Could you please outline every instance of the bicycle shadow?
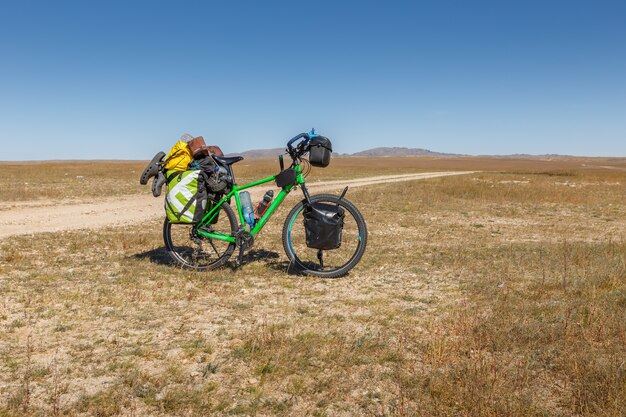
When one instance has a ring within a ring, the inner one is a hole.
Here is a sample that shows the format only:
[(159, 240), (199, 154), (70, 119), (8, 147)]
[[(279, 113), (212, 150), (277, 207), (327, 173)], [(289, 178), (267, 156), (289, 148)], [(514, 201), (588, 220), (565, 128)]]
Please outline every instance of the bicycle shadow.
[(161, 265), (173, 265), (174, 263), (172, 259), (167, 251), (165, 247), (158, 248), (143, 252), (132, 255), (131, 258), (141, 260), (148, 260), (152, 263), (155, 263)]
[[(263, 249), (256, 249), (245, 253), (243, 257), (243, 265), (254, 262), (263, 262), (270, 269), (278, 272), (285, 273), (296, 276), (304, 275), (292, 265), (289, 261), (281, 260), (280, 254), (274, 251), (270, 251)], [(173, 261), (165, 247), (158, 248), (132, 255), (131, 258), (141, 260), (146, 260), (156, 264), (170, 266), (179, 266)], [(238, 268), (235, 261), (237, 256), (237, 251), (235, 251), (228, 262), (223, 266), (234, 271)]]
[[(282, 273), (286, 273), (289, 275), (302, 276), (303, 274), (292, 265), (289, 261), (281, 260), (280, 254), (274, 251), (270, 251), (263, 249), (253, 249), (243, 255), (243, 265), (253, 262), (262, 262), (270, 269)], [(235, 262), (237, 255), (237, 250), (226, 265), (233, 271), (237, 269)]]

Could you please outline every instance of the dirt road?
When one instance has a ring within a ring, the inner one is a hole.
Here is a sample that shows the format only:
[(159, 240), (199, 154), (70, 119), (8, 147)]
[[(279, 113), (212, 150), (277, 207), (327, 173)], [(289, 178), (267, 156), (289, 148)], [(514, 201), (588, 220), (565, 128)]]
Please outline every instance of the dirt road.
[[(105, 199), (93, 203), (63, 204), (51, 202), (33, 202), (34, 207), (29, 207), (27, 202), (15, 203), (16, 210), (0, 210), (0, 239), (15, 235), (26, 235), (38, 233), (82, 229), (95, 229), (108, 226), (122, 226), (163, 216), (163, 197), (153, 198), (147, 185), (145, 195), (136, 195)], [(340, 190), (347, 185), (351, 188), (386, 183), (416, 180), (455, 175), (469, 174), (475, 171), (461, 171), (457, 172), (436, 172), (369, 177), (352, 180), (345, 180), (307, 183), (309, 190), (315, 193)], [(251, 191), (253, 201), (260, 199), (267, 188), (261, 187)], [(296, 192), (289, 197), (295, 199), (294, 194), (301, 199), (301, 192)]]

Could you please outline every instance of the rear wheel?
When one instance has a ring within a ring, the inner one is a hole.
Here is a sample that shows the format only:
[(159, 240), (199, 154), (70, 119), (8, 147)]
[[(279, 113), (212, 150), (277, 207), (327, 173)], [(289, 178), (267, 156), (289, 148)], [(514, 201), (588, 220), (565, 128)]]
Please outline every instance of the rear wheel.
[[(211, 270), (222, 266), (232, 254), (236, 244), (225, 241), (212, 239), (199, 235), (191, 224), (180, 224), (170, 223), (166, 217), (163, 227), (163, 234), (165, 246), (173, 260), (183, 267), (196, 270)], [(237, 231), (237, 223), (235, 215), (229, 204), (224, 203), (220, 208), (217, 220), (214, 224), (202, 226), (203, 230), (231, 235)], [(207, 210), (218, 202), (210, 197), (207, 201)]]
[(346, 199), (339, 200), (339, 196), (328, 194), (323, 194), (310, 197), (312, 203), (321, 203), (338, 204), (345, 211), (344, 224), (340, 248), (322, 251), (307, 247), (303, 213), (305, 201), (298, 203), (288, 215), (285, 221), (282, 234), (283, 247), (290, 260), (305, 274), (327, 278), (336, 278), (347, 274), (359, 262), (365, 251), (367, 243), (367, 228), (363, 217), (356, 207)]

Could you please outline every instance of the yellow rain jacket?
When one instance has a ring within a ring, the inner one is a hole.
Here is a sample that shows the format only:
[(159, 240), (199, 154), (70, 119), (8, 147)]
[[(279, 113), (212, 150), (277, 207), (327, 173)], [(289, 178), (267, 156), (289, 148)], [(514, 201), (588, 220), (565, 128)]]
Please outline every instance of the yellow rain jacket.
[(165, 166), (165, 170), (186, 171), (188, 164), (192, 161), (192, 156), (191, 152), (187, 143), (183, 141), (178, 141), (171, 149), (165, 158), (166, 162)]

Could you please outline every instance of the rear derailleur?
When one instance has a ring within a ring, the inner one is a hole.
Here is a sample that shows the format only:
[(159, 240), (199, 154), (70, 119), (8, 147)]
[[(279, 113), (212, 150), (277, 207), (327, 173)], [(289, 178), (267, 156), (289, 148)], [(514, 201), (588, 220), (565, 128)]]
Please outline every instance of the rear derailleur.
[(191, 227), (189, 230), (189, 239), (201, 248), (202, 247), (202, 243), (203, 237), (197, 233), (197, 231), (195, 227)]

